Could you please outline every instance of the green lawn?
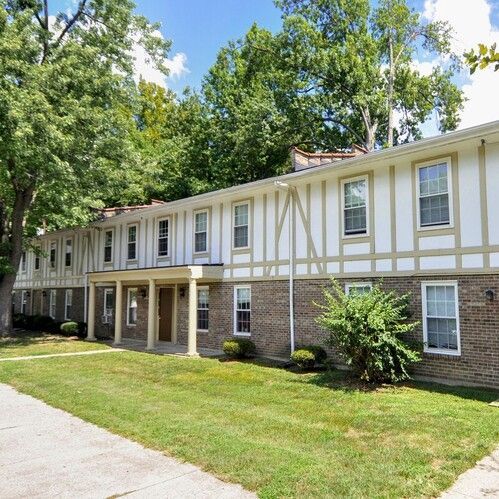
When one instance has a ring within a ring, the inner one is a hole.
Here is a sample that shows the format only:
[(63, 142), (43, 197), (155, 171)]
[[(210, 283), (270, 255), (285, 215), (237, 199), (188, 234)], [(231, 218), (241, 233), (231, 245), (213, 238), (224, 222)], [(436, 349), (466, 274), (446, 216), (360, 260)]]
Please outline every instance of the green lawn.
[(451, 485), (458, 475), (492, 450), (499, 441), (499, 409), (487, 405), (499, 395), (487, 390), (448, 388), (427, 383), (367, 390), (357, 386), (341, 373), (299, 374), (249, 363), (152, 355), (134, 352), (122, 352), (117, 354), (43, 359), (38, 362), (24, 361), (0, 363), (0, 381), (114, 432), (195, 464), (225, 480), (239, 483), (263, 497), (403, 497), (434, 496)]
[(21, 356), (41, 355), (59, 353), (75, 352), (93, 350), (98, 350), (111, 348), (104, 344), (93, 342), (89, 342), (50, 334), (27, 332), (18, 332), (15, 336), (4, 338), (0, 337), (0, 359), (5, 358)]

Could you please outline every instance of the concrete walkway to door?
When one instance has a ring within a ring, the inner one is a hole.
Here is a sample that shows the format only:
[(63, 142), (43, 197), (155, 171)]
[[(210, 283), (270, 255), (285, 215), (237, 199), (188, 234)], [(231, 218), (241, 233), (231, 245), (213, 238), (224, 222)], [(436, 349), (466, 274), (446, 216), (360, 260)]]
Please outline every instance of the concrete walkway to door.
[[(143, 352), (148, 351), (148, 352), (158, 354), (187, 356), (187, 345), (175, 344), (163, 341), (156, 341), (154, 350), (146, 350), (147, 343), (145, 340), (141, 340), (128, 338), (123, 338), (119, 346), (120, 349), (131, 350)], [(218, 357), (223, 355), (223, 350), (218, 350), (199, 347), (196, 349), (200, 357)], [(113, 345), (112, 340), (106, 343)]]
[(181, 462), (106, 431), (58, 409), (53, 408), (35, 398), (19, 393), (9, 386), (0, 383), (0, 498), (47, 498), (58, 497), (101, 498), (125, 496), (135, 498), (252, 498), (256, 496), (237, 485), (225, 483), (192, 465)]

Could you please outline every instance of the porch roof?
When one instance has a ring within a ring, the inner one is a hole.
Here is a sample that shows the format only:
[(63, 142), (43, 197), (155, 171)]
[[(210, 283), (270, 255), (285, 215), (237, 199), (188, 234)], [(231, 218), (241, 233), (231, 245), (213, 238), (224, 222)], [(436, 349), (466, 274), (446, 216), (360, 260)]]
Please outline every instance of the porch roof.
[(135, 269), (107, 270), (88, 273), (89, 282), (98, 284), (99, 283), (122, 281), (123, 283), (145, 281), (152, 279), (160, 283), (179, 283), (188, 281), (190, 279), (195, 279), (200, 282), (210, 282), (223, 280), (223, 264), (201, 264), (199, 265), (185, 265), (158, 267), (141, 268)]

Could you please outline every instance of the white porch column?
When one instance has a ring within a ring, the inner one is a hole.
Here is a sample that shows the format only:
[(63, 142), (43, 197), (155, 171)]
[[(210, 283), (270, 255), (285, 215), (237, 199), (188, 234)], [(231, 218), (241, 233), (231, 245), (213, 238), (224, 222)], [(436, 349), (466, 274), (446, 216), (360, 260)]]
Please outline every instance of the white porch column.
[(89, 299), (88, 308), (87, 331), (87, 341), (96, 341), (95, 334), (95, 302), (96, 286), (94, 282), (89, 282)]
[(198, 356), (197, 349), (197, 281), (193, 278), (189, 278), (189, 304), (188, 327), (188, 346), (187, 355), (192, 356)]
[(118, 280), (116, 283), (115, 308), (115, 312), (114, 323), (115, 327), (114, 336), (114, 345), (120, 345), (122, 341), (122, 324), (123, 316), (122, 318), (123, 310), (123, 296), (122, 292), (123, 290), (122, 281)]
[(153, 350), (155, 347), (155, 331), (157, 310), (156, 289), (156, 283), (154, 279), (149, 279), (148, 308), (148, 322), (147, 343), (146, 350)]

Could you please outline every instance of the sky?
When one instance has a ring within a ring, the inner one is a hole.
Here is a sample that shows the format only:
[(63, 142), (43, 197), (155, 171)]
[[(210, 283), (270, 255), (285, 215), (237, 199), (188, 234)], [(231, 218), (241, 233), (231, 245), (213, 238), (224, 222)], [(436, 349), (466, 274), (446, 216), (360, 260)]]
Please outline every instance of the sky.
[[(241, 39), (254, 22), (274, 32), (279, 30), (281, 25), (280, 12), (274, 5), (273, 0), (136, 0), (137, 12), (146, 16), (149, 20), (161, 23), (160, 35), (172, 41), (172, 47), (167, 63), (171, 73), (166, 79), (147, 62), (144, 51), (136, 47), (136, 72), (147, 80), (166, 86), (180, 94), (186, 85), (199, 90), (204, 75), (215, 61), (218, 51), (230, 40)], [(499, 40), (499, 0), (408, 0), (409, 4), (428, 21), (446, 20), (454, 27), (453, 49), (460, 54), (481, 42), (489, 45)], [(499, 108), (497, 96), (499, 85), (499, 72), (494, 73), (492, 69), (477, 72), (471, 77), (466, 69), (454, 79), (463, 91), (467, 99), (461, 118), (461, 128), (499, 119)], [(443, 63), (437, 59), (432, 59), (421, 52), (415, 64), (421, 73), (429, 73), (433, 67)], [(435, 116), (424, 127), (425, 136), (433, 135), (437, 132)], [(56, 0), (56, 4), (69, 6), (74, 0)]]

